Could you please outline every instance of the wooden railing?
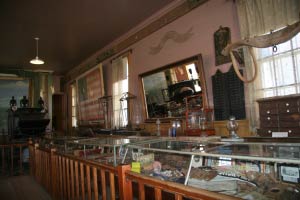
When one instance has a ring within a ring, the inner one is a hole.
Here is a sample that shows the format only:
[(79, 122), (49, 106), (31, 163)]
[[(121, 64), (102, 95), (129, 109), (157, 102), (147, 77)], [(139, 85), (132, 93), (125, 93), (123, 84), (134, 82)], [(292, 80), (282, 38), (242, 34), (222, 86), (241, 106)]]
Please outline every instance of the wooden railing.
[(30, 152), (32, 169), (31, 174), (35, 177), (36, 181), (44, 187), (52, 197), (54, 199), (89, 199), (87, 200), (98, 199), (100, 196), (102, 200), (110, 199), (118, 199), (120, 188), (119, 190), (117, 168), (112, 166), (89, 160), (85, 160), (71, 155), (67, 155), (56, 152), (55, 149), (47, 149), (39, 148), (38, 145), (31, 145)]
[(51, 159), (53, 150), (49, 149), (47, 149), (39, 148), (38, 144), (36, 144), (31, 148), (30, 149), (30, 158), (31, 170), (31, 174), (35, 177), (37, 182), (45, 188), (50, 194), (51, 192), (52, 176), (51, 172), (52, 168), (52, 163)]
[[(117, 199), (126, 200), (131, 200), (135, 198), (140, 200), (151, 199), (159, 200), (164, 199), (172, 199), (179, 200), (186, 199), (209, 200), (214, 200), (219, 199), (226, 200), (239, 199), (224, 195), (171, 182), (163, 181), (136, 173), (130, 171), (130, 165), (120, 165), (116, 167), (89, 160), (85, 160), (71, 155), (67, 155), (56, 152), (55, 149), (43, 149), (38, 147), (38, 145), (30, 145), (30, 162), (33, 167), (31, 173), (41, 185), (43, 185), (53, 199), (61, 199), (65, 200), (82, 199), (95, 200), (102, 199), (104, 200), (109, 199), (113, 200)], [(171, 194), (171, 198), (166, 198), (166, 194)]]
[(14, 143), (10, 144), (2, 144), (0, 145), (0, 149), (1, 175), (7, 175), (9, 176), (23, 174), (24, 172), (24, 167), (23, 163), (24, 159), (23, 154), (24, 149), (28, 147), (28, 143)]
[(100, 195), (104, 199), (116, 199), (116, 186), (115, 184), (116, 170), (114, 167), (102, 164), (97, 162), (80, 159), (73, 156), (65, 155), (56, 153), (52, 159), (53, 163), (52, 178), (53, 178), (52, 193), (55, 199), (98, 199)]

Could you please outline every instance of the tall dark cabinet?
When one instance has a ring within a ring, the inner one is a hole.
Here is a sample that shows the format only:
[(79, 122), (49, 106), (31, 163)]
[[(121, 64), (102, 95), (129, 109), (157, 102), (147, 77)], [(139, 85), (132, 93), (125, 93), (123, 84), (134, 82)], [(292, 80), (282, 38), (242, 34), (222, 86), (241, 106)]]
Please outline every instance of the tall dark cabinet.
[(245, 107), (244, 88), (244, 84), (237, 76), (232, 66), (228, 72), (223, 73), (219, 70), (217, 70), (216, 74), (212, 76), (213, 95), (215, 120), (228, 120), (231, 115), (235, 116), (237, 120), (244, 119), (246, 118)]

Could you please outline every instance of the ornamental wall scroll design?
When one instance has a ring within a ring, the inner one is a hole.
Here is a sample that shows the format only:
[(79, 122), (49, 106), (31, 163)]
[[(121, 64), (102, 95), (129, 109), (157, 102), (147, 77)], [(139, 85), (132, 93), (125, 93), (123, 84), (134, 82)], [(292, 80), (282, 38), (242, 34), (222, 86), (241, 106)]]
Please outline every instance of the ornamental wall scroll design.
[(175, 31), (170, 31), (166, 33), (165, 34), (161, 39), (158, 45), (153, 47), (150, 47), (149, 50), (149, 54), (150, 54), (154, 55), (159, 53), (162, 49), (167, 41), (170, 40), (171, 40), (177, 43), (181, 43), (185, 42), (192, 37), (193, 33), (192, 34), (193, 27), (191, 27), (187, 32), (182, 34), (178, 33)]
[(84, 71), (90, 69), (94, 66), (106, 59), (124, 50), (135, 43), (146, 37), (175, 20), (182, 16), (186, 14), (197, 7), (207, 2), (209, 0), (184, 0), (180, 5), (168, 12), (142, 29), (133, 34), (126, 39), (115, 45), (111, 49), (99, 54), (96, 58), (90, 58), (86, 63), (76, 67), (72, 70), (66, 74), (65, 78), (66, 82), (76, 78), (78, 76)]

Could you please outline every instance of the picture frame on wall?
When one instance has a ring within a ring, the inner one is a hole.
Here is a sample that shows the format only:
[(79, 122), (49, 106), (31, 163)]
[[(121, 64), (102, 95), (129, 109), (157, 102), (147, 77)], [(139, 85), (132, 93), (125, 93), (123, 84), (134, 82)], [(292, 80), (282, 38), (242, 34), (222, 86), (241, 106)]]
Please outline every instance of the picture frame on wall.
[(227, 44), (231, 43), (231, 35), (230, 28), (228, 27), (224, 27), (220, 26), (220, 28), (214, 33), (214, 37), (215, 55), (215, 64), (216, 66), (221, 65), (226, 63), (231, 62), (230, 56), (226, 56), (222, 55), (222, 51), (227, 45)]
[(99, 99), (105, 95), (103, 77), (102, 64), (100, 63), (94, 67), (78, 77), (77, 77), (76, 81), (78, 94), (78, 119), (78, 124), (81, 125), (99, 124), (103, 123), (104, 119), (104, 115), (101, 103), (100, 103)]

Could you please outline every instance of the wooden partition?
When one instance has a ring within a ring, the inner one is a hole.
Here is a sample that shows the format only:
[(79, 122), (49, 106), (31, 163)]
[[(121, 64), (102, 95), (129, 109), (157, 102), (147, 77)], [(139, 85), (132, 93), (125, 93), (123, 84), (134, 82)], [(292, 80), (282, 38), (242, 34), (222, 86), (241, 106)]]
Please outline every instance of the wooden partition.
[(65, 200), (82, 199), (95, 200), (102, 199), (104, 200), (109, 199), (113, 200), (118, 199), (125, 200), (140, 199), (138, 200), (153, 199), (159, 200), (164, 199), (169, 199), (180, 200), (185, 199), (210, 200), (223, 199), (221, 200), (238, 199), (229, 196), (207, 191), (202, 189), (195, 188), (176, 183), (160, 180), (146, 176), (130, 171), (130, 165), (120, 165), (116, 167), (89, 160), (85, 160), (77, 157), (56, 152), (55, 149), (43, 149), (38, 147), (38, 145), (32, 145), (30, 149), (31, 163), (33, 165), (32, 174), (40, 184), (44, 186), (51, 195), (53, 199), (61, 199)]
[(13, 143), (9, 144), (1, 144), (0, 147), (0, 152), (1, 172), (0, 174), (3, 176), (8, 175), (12, 176), (13, 175), (19, 175), (24, 173), (24, 168), (23, 164), (24, 164), (23, 150), (28, 147), (28, 143)]
[(116, 199), (116, 196), (118, 189), (116, 189), (115, 178), (117, 174), (116, 168), (111, 166), (101, 164), (97, 162), (80, 159), (73, 156), (65, 155), (57, 153), (53, 154), (52, 163), (53, 168), (52, 173), (53, 182), (52, 189), (52, 194), (55, 199), (98, 199), (100, 195), (102, 199)]
[(55, 149), (47, 149), (39, 148), (38, 145), (31, 145), (30, 151), (32, 170), (31, 174), (35, 177), (36, 181), (44, 187), (52, 197), (54, 199), (86, 199), (90, 200), (99, 198), (104, 200), (109, 199), (117, 199), (119, 195), (117, 168), (97, 162), (86, 160), (69, 155), (62, 154), (55, 151)]
[(51, 152), (54, 150), (49, 149), (45, 149), (39, 148), (38, 144), (34, 144), (33, 148), (34, 149), (30, 148), (30, 162), (32, 167), (31, 168), (31, 174), (35, 177), (37, 182), (41, 185), (50, 193), (51, 193), (52, 176), (51, 172), (52, 168), (52, 164), (51, 160), (52, 154)]

